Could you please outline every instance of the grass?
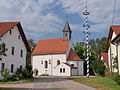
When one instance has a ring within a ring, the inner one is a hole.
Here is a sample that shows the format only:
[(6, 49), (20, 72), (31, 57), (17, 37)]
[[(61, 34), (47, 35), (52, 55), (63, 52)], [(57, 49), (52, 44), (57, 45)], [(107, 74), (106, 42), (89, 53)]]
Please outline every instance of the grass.
[(14, 81), (2, 82), (1, 80), (0, 84), (15, 84), (26, 83), (30, 83), (34, 82), (34, 78), (25, 78), (27, 79), (23, 79), (18, 81)]
[(81, 83), (86, 85), (89, 86), (102, 90), (120, 90), (120, 85), (119, 85), (113, 80), (109, 77), (90, 77), (90, 78), (79, 76), (81, 77), (77, 77), (73, 76), (75, 77), (69, 77), (68, 79)]

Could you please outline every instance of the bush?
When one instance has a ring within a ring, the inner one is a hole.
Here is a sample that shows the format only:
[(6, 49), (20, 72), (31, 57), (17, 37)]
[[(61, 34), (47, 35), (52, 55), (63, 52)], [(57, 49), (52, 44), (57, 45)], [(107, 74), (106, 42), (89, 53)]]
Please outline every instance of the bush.
[(17, 75), (13, 75), (11, 76), (10, 77), (10, 81), (15, 81), (19, 80), (19, 76)]
[(22, 69), (21, 68), (17, 68), (17, 70), (15, 74), (18, 75), (19, 79), (23, 79), (24, 78), (22, 74)]
[(2, 77), (3, 77), (3, 81), (9, 81), (10, 77), (10, 73), (9, 73), (8, 69), (4, 69), (1, 73)]

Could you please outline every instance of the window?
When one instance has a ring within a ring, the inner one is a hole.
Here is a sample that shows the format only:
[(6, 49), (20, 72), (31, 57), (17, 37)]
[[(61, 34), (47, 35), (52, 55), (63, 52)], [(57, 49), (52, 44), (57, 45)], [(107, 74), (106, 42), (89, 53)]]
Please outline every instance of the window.
[(18, 35), (18, 39), (20, 40), (20, 35)]
[(74, 67), (74, 64), (71, 64), (72, 67)]
[(67, 33), (65, 33), (65, 36), (67, 36)]
[(20, 58), (21, 57), (23, 57), (23, 50), (21, 50)]
[(14, 47), (12, 47), (12, 51), (11, 54), (14, 55)]
[(49, 62), (45, 61), (45, 68), (48, 68), (48, 63)]
[(2, 37), (0, 37), (0, 41), (2, 41)]
[(12, 34), (12, 30), (10, 30), (10, 36)]
[(63, 68), (63, 73), (65, 73), (65, 68)]
[(3, 71), (5, 67), (5, 63), (1, 63), (1, 71)]
[(41, 61), (41, 64), (43, 64), (43, 61)]
[(60, 73), (62, 73), (62, 68), (60, 68)]
[(20, 69), (22, 69), (22, 65), (20, 65)]
[(57, 60), (57, 65), (61, 64), (60, 63), (60, 60)]
[(11, 73), (13, 73), (14, 69), (14, 65), (12, 63), (11, 65)]

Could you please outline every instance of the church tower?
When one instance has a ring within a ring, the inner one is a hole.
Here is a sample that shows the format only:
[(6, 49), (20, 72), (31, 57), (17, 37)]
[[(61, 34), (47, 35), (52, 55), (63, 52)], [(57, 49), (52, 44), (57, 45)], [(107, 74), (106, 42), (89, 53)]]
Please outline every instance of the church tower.
[(66, 23), (63, 30), (63, 39), (66, 40), (70, 40), (71, 39), (71, 35), (72, 31), (71, 30), (68, 22), (66, 22)]

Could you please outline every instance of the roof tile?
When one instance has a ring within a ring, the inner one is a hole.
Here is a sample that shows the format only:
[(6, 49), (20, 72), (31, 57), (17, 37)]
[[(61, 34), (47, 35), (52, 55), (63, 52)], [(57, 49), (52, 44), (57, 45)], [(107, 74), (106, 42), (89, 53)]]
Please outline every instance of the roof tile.
[(66, 41), (62, 39), (64, 38), (55, 38), (57, 39), (53, 39), (39, 40), (39, 41), (34, 50), (32, 53), (32, 55), (36, 55), (45, 54), (55, 54), (66, 53), (67, 47), (68, 49), (68, 45), (70, 41), (71, 40)]

